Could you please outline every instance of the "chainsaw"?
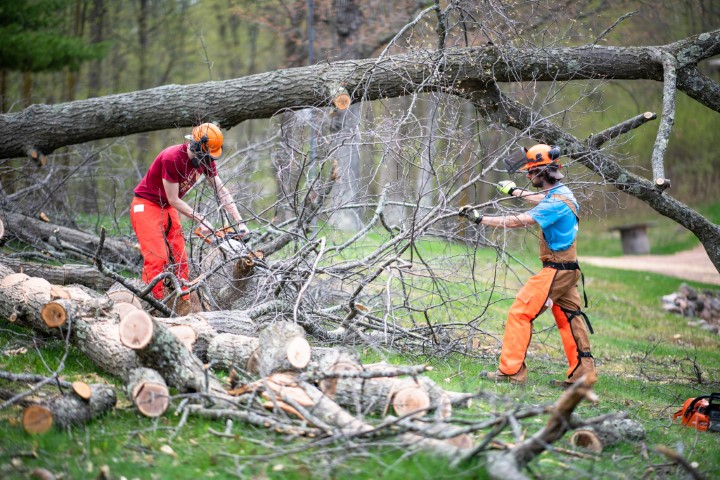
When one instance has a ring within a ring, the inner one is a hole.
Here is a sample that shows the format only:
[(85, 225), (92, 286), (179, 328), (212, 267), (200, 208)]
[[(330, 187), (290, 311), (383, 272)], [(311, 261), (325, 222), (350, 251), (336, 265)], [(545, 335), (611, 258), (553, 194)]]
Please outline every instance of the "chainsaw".
[(681, 409), (673, 415), (673, 420), (681, 416), (682, 425), (702, 431), (720, 432), (720, 393), (713, 393), (709, 395), (704, 395), (693, 398), (688, 398), (684, 403)]
[(234, 226), (227, 226), (217, 230), (207, 236), (202, 233), (201, 227), (197, 227), (194, 232), (196, 236), (200, 237), (204, 242), (211, 245), (220, 243), (224, 240), (232, 240), (243, 241), (251, 233), (247, 231), (237, 231)]

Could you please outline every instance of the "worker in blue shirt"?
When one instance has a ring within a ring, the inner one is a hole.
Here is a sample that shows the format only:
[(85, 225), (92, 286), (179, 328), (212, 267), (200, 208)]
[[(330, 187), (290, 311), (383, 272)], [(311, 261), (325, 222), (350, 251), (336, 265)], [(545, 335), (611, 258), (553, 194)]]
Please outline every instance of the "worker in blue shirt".
[(522, 149), (521, 170), (525, 170), (533, 187), (539, 189), (538, 194), (518, 187), (512, 181), (501, 181), (497, 187), (500, 192), (538, 205), (526, 213), (497, 216), (486, 216), (471, 206), (463, 206), (458, 214), (479, 224), (495, 227), (510, 228), (525, 227), (538, 224), (542, 231), (540, 238), (540, 259), (543, 264), (542, 270), (528, 280), (518, 293), (508, 313), (498, 371), (484, 373), (485, 377), (498, 381), (506, 381), (517, 384), (525, 384), (527, 377), (527, 367), (525, 359), (532, 335), (532, 321), (550, 307), (559, 330), (569, 367), (564, 380), (552, 382), (557, 386), (567, 387), (587, 373), (596, 371), (590, 348), (588, 329), (592, 330), (586, 315), (581, 310), (581, 299), (576, 286), (581, 274), (577, 261), (576, 244), (579, 223), (578, 218), (579, 206), (571, 190), (559, 181), (564, 177), (560, 170), (562, 166), (557, 160), (560, 156), (559, 148), (539, 143), (528, 150)]

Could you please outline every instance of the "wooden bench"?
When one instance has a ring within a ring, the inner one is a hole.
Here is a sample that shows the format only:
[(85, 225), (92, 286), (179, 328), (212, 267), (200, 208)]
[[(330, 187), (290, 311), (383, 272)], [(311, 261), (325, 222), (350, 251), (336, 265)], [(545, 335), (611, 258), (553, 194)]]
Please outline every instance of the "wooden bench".
[(609, 231), (619, 231), (620, 233), (623, 253), (626, 255), (638, 255), (649, 254), (650, 250), (649, 240), (647, 234), (647, 229), (654, 225), (650, 223), (638, 223), (634, 224), (626, 225), (610, 228)]

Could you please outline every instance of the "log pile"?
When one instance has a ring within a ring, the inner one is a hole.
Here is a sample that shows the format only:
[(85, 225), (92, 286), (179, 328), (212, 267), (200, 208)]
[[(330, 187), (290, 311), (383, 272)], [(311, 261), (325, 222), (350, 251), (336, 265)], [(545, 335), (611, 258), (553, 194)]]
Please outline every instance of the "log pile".
[(663, 310), (694, 319), (688, 322), (692, 326), (697, 326), (705, 330), (720, 334), (720, 290), (698, 290), (683, 283), (680, 286), (678, 291), (662, 297), (663, 305)]
[[(45, 335), (60, 335), (86, 354), (98, 367), (123, 381), (123, 390), (140, 414), (150, 417), (163, 416), (172, 402), (172, 391), (183, 392), (185, 413), (217, 418), (238, 419), (281, 432), (334, 439), (373, 440), (380, 436), (391, 437), (404, 448), (429, 450), (452, 459), (467, 459), (478, 453), (469, 428), (453, 425), (453, 405), (467, 406), (472, 395), (446, 391), (424, 375), (428, 366), (400, 367), (384, 363), (365, 365), (350, 351), (338, 348), (313, 348), (306, 337), (306, 330), (316, 332), (318, 327), (304, 329), (277, 303), (240, 310), (198, 312), (175, 318), (153, 317), (136, 297), (116, 285), (104, 295), (76, 285), (59, 286), (0, 265), (0, 316)], [(92, 420), (115, 406), (115, 391), (108, 386), (77, 387), (46, 402), (27, 405), (27, 430), (40, 433), (54, 425), (65, 428)], [(589, 396), (590, 383), (570, 404), (562, 404), (563, 415), (568, 415), (582, 396)], [(234, 373), (231, 387), (225, 384), (214, 374), (217, 367)], [(520, 465), (537, 452), (533, 449), (508, 456), (526, 459)], [(542, 441), (550, 443), (560, 436), (550, 435)]]

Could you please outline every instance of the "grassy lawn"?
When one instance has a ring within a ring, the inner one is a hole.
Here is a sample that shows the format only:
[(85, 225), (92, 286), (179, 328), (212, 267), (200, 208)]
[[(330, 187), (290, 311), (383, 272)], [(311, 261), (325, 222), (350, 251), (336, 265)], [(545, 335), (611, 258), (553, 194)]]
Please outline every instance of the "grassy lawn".
[[(687, 319), (663, 312), (660, 297), (675, 291), (682, 281), (665, 276), (587, 266), (584, 270), (591, 307), (587, 310), (596, 333), (590, 338), (600, 374), (595, 390), (599, 397), (598, 403), (581, 403), (576, 413), (586, 418), (621, 411), (644, 425), (648, 438), (642, 443), (623, 442), (610, 446), (600, 455), (581, 458), (557, 450), (544, 453), (531, 463), (532, 473), (539, 478), (686, 478), (686, 474), (653, 449), (662, 444), (678, 451), (708, 478), (720, 478), (720, 434), (703, 433), (671, 423), (671, 416), (687, 398), (720, 390), (720, 336), (687, 325)], [(24, 433), (19, 423), (21, 411), (17, 406), (0, 410), (0, 478), (29, 478), (33, 468), (43, 467), (66, 478), (97, 478), (104, 465), (114, 478), (389, 478), (485, 478), (485, 454), (458, 466), (449, 465), (445, 460), (426, 454), (409, 455), (380, 438), (369, 450), (350, 442), (300, 449), (310, 441), (281, 435), (236, 422), (229, 431), (232, 437), (217, 434), (226, 431), (226, 422), (191, 418), (179, 430), (180, 418), (172, 409), (155, 421), (138, 416), (123, 393), (119, 393), (119, 407), (103, 418), (80, 428), (33, 437)], [(491, 383), (479, 378), (481, 370), (495, 370), (505, 316), (518, 285), (529, 273), (511, 260), (506, 268), (491, 270), (498, 254), (490, 248), (475, 251), (475, 263), (466, 261), (470, 248), (437, 241), (423, 242), (415, 255), (449, 258), (445, 265), (434, 265), (449, 281), (456, 295), (464, 294), (488, 305), (480, 323), (478, 348), (465, 355), (442, 357), (367, 349), (360, 351), (364, 362), (386, 361), (402, 364), (430, 363), (434, 368), (428, 375), (446, 389), (481, 394), (469, 409), (455, 409), (455, 419), (477, 422), (508, 409), (554, 402), (560, 394), (548, 381), (563, 378), (566, 367), (561, 345), (552, 317), (546, 312), (535, 321), (533, 341), (528, 355), (529, 379), (525, 387)], [(57, 367), (64, 353), (64, 341), (54, 338), (34, 339), (28, 331), (3, 321), (0, 330), (0, 370), (45, 374)], [(63, 372), (65, 380), (106, 381), (121, 387), (119, 380), (101, 374), (81, 353), (71, 348)], [(452, 308), (430, 309), (432, 322), (469, 322), (479, 314), (458, 304)], [(515, 433), (509, 427), (496, 439), (509, 444), (535, 433), (547, 420), (546, 416), (524, 419)], [(514, 250), (520, 262), (535, 268), (534, 243), (525, 252)], [(488, 290), (481, 280), (491, 272), (495, 281), (509, 288)], [(430, 288), (418, 301), (430, 306), (438, 299), (437, 293)], [(583, 254), (597, 254), (584, 246), (596, 241), (597, 235), (581, 236)], [(478, 283), (468, 282), (470, 265), (476, 266)], [(674, 239), (669, 250), (680, 249), (686, 240)], [(566, 437), (555, 444), (561, 449), (571, 449)], [(20, 387), (0, 380), (1, 390)], [(479, 443), (488, 430), (478, 432), (474, 439)], [(364, 250), (342, 253), (357, 258)]]

